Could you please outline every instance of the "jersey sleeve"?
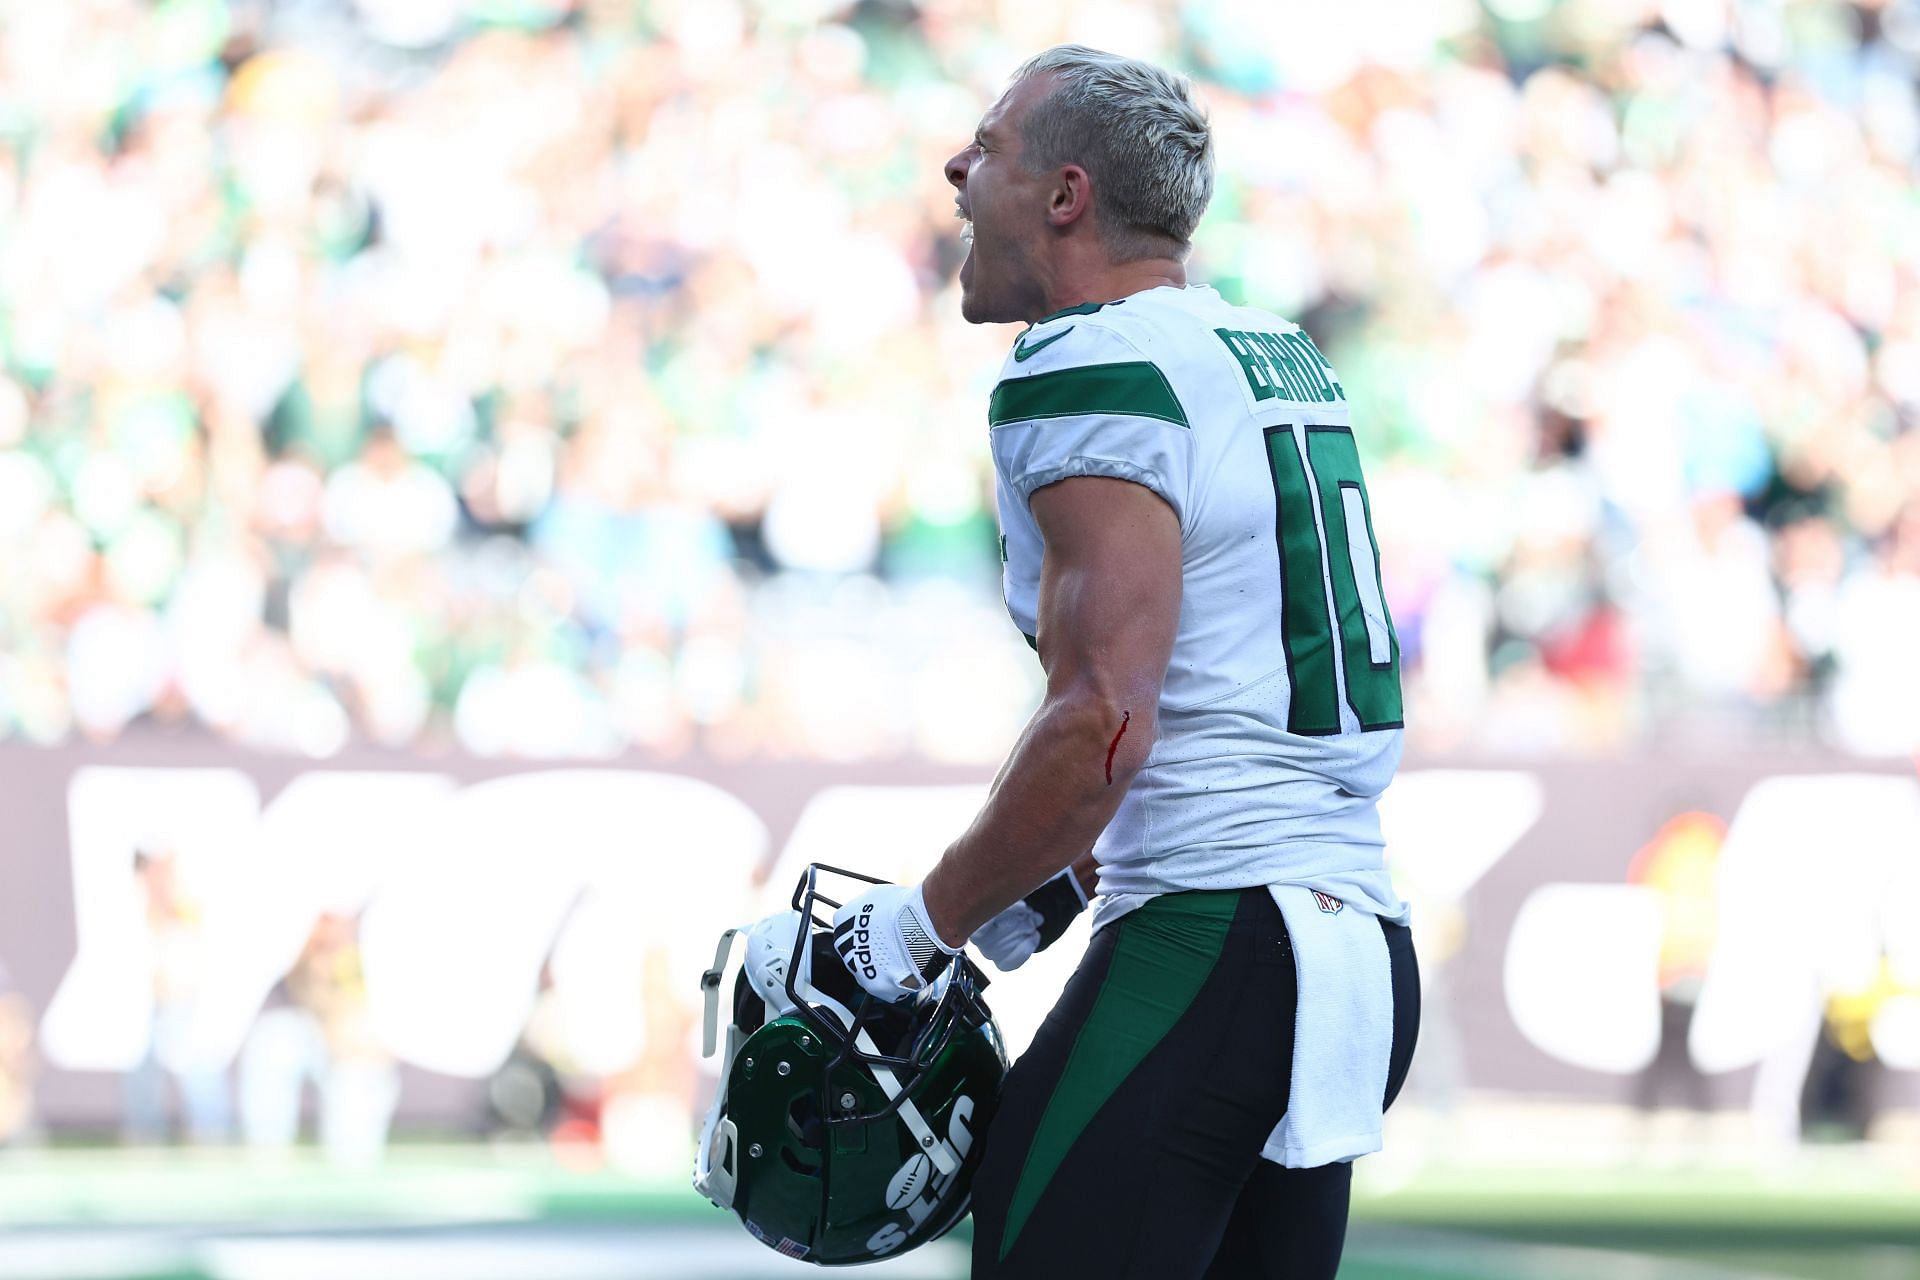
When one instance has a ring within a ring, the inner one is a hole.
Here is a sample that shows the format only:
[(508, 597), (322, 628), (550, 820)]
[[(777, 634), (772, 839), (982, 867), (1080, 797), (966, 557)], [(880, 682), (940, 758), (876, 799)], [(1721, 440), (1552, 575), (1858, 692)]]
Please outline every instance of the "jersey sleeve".
[(1183, 407), (1164, 371), (1119, 337), (1083, 326), (1084, 334), (1067, 333), (1028, 368), (1011, 359), (991, 397), (989, 415), (995, 465), (1024, 503), (1040, 488), (1074, 476), (1104, 476), (1143, 484), (1167, 502), (1186, 527), (1192, 452), (1191, 431)]

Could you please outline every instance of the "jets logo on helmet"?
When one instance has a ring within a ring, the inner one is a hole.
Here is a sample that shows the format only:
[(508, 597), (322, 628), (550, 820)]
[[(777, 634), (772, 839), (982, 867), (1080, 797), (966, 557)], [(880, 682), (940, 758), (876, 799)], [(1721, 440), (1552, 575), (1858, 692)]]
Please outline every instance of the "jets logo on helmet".
[[(1004, 1044), (982, 997), (988, 979), (962, 956), (897, 1005), (862, 991), (852, 964), (873, 968), (871, 901), (834, 928), (830, 913), (841, 908), (818, 889), (824, 874), (870, 886), (883, 883), (866, 876), (813, 865), (796, 888), (792, 910), (759, 922), (748, 932), (748, 954), (736, 980), (718, 1088), (698, 1149), (694, 1186), (772, 1249), (822, 1266), (869, 1261), (937, 1239), (966, 1215), (981, 1149), (977, 1137), (991, 1120), (1007, 1065)], [(702, 981), (707, 1003), (707, 1053), (715, 1052), (722, 986), (737, 929), (726, 932)]]
[(916, 1152), (899, 1169), (889, 1183), (887, 1201), (889, 1208), (900, 1209), (918, 1197), (920, 1191), (929, 1183), (933, 1168), (930, 1158)]
[[(952, 1173), (937, 1173), (935, 1163), (925, 1155), (916, 1154), (897, 1172), (889, 1185), (888, 1207), (905, 1210), (906, 1221), (887, 1223), (866, 1242), (876, 1257), (892, 1252), (908, 1241), (913, 1231), (928, 1220), (940, 1207), (948, 1191), (964, 1169), (971, 1169), (964, 1162), (973, 1145), (973, 1135), (966, 1125), (974, 1113), (972, 1098), (962, 1097), (954, 1105), (949, 1126), (947, 1145), (955, 1160)], [(926, 1193), (917, 1194), (923, 1184)]]

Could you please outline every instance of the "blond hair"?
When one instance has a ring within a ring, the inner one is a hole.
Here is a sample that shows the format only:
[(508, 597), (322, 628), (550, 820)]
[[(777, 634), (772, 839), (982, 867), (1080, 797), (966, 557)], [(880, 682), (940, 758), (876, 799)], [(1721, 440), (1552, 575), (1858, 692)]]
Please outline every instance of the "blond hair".
[(1050, 74), (1053, 83), (1047, 98), (1028, 113), (1022, 131), (1026, 165), (1037, 172), (1076, 163), (1093, 179), (1094, 211), (1105, 241), (1118, 262), (1170, 255), (1184, 258), (1191, 247), (1191, 235), (1211, 199), (1215, 161), (1207, 117), (1193, 100), (1189, 79), (1146, 62), (1075, 45), (1059, 45), (1032, 58), (1015, 73), (1014, 82), (1039, 74)]

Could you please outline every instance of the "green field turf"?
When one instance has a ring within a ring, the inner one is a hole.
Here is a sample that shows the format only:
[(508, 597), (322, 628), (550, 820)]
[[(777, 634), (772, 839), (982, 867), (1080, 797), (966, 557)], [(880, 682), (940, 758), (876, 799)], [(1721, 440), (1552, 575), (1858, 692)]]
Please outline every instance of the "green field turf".
[[(432, 1275), (462, 1276), (465, 1257), (490, 1259), (487, 1277), (520, 1277), (503, 1258), (526, 1257), (525, 1280), (657, 1280), (698, 1275), (703, 1280), (747, 1280), (808, 1273), (748, 1244), (730, 1220), (677, 1182), (559, 1166), (545, 1149), (402, 1148), (377, 1170), (342, 1174), (303, 1156), (281, 1166), (259, 1166), (229, 1152), (18, 1151), (0, 1158), (0, 1273), (12, 1280), (239, 1280), (290, 1273), (272, 1252), (387, 1249), (383, 1262), (340, 1262), (341, 1271), (387, 1266), (392, 1274), (423, 1274), (418, 1259), (433, 1259)], [(1359, 1195), (1342, 1280), (1920, 1280), (1920, 1179), (1844, 1158), (1815, 1161), (1777, 1175), (1719, 1169), (1499, 1170), (1429, 1169), (1391, 1193)], [(962, 1280), (966, 1265), (959, 1245), (942, 1242), (899, 1264), (862, 1272), (883, 1280)]]
[[(1665, 1260), (1671, 1275), (1797, 1277), (1803, 1280), (1920, 1280), (1920, 1182), (1911, 1171), (1882, 1172), (1842, 1152), (1823, 1152), (1799, 1168), (1771, 1173), (1727, 1169), (1431, 1171), (1401, 1191), (1357, 1203), (1356, 1218), (1382, 1232), (1442, 1232), (1476, 1242), (1437, 1245), (1438, 1256), (1457, 1256), (1483, 1246), (1518, 1269), (1494, 1270), (1485, 1256), (1477, 1260), (1478, 1275), (1571, 1275), (1580, 1258), (1628, 1253), (1648, 1261)], [(1452, 1274), (1414, 1269), (1378, 1275)]]

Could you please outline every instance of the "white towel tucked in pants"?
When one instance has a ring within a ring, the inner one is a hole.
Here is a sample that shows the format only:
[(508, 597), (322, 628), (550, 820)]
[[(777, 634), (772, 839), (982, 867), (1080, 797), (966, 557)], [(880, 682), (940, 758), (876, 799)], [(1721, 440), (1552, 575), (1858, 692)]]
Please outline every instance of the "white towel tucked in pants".
[(1283, 916), (1292, 945), (1299, 986), (1289, 1108), (1263, 1148), (1263, 1157), (1287, 1167), (1308, 1168), (1351, 1160), (1382, 1148), (1382, 1110), (1392, 1048), (1394, 1016), (1391, 961), (1379, 918), (1353, 904), (1301, 885), (1275, 884), (1269, 889)]

